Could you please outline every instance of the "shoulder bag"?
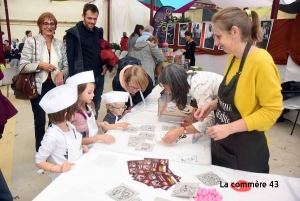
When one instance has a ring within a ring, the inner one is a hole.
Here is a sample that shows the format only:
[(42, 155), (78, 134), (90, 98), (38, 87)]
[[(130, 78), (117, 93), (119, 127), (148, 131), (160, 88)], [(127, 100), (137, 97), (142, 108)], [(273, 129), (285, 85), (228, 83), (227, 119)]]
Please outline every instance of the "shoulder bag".
[[(22, 68), (22, 69), (19, 74), (14, 76), (12, 79), (12, 83), (11, 88), (14, 90), (14, 94), (16, 99), (25, 100), (31, 100), (37, 98), (38, 96), (36, 83), (35, 76), (36, 73), (24, 74), (22, 72), (26, 66), (27, 64)], [(33, 38), (35, 42), (35, 60), (37, 59), (36, 44), (36, 40), (33, 36)]]

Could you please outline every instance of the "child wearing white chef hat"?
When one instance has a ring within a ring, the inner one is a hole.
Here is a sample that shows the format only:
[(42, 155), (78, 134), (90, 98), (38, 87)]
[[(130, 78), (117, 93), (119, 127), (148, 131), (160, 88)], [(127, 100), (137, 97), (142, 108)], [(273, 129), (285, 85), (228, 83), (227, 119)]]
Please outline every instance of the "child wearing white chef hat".
[(55, 173), (51, 175), (53, 181), (60, 173), (69, 171), (71, 167), (74, 163), (83, 153), (88, 151), (88, 147), (82, 144), (82, 135), (76, 131), (75, 127), (70, 123), (77, 109), (77, 87), (74, 85), (65, 84), (54, 88), (44, 95), (39, 104), (48, 116), (51, 123), (44, 136), (35, 158), (36, 165), (41, 169)]
[(90, 147), (92, 146), (92, 144), (100, 140), (107, 143), (111, 143), (115, 141), (115, 139), (112, 135), (104, 134), (98, 134), (98, 127), (100, 127), (104, 130), (108, 130), (110, 125), (109, 123), (105, 122), (95, 121), (95, 107), (93, 101), (95, 85), (94, 82), (94, 75), (93, 71), (86, 71), (77, 74), (67, 79), (66, 82), (68, 84), (72, 84), (77, 85), (78, 93), (78, 101), (77, 110), (73, 119), (72, 123), (76, 128), (77, 131), (81, 133), (83, 137), (82, 142)]
[(107, 110), (107, 114), (104, 118), (103, 120), (115, 125), (115, 129), (117, 127), (121, 127), (125, 128), (128, 126), (128, 122), (116, 123), (123, 114), (127, 107), (125, 104), (127, 102), (130, 95), (128, 92), (118, 91), (112, 91), (106, 93), (101, 96), (102, 99), (106, 105)]

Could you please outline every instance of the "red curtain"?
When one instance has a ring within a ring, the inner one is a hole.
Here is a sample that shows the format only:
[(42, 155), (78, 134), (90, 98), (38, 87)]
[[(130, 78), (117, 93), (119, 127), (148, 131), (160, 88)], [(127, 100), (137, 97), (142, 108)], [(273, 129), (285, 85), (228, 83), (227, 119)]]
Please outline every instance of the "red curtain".
[(269, 43), (267, 50), (271, 55), (272, 56), (275, 63), (275, 64), (279, 64), (283, 65), (287, 64), (288, 53), (287, 53), (290, 48), (291, 38), (291, 32), (292, 32), (295, 20), (293, 19), (283, 19), (279, 20), (274, 20), (273, 26)]
[(291, 39), (290, 48), (288, 52), (291, 57), (291, 58), (296, 64), (300, 66), (300, 14), (299, 12), (296, 16), (296, 17), (293, 28), (292, 33)]

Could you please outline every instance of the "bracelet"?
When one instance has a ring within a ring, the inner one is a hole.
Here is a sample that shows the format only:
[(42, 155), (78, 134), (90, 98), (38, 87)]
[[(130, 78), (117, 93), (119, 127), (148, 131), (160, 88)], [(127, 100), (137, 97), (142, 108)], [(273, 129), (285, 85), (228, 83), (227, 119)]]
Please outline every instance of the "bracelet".
[(184, 126), (184, 134), (187, 134), (186, 126), (184, 124), (183, 128)]
[(54, 165), (53, 163), (49, 171), (51, 172), (52, 169)]

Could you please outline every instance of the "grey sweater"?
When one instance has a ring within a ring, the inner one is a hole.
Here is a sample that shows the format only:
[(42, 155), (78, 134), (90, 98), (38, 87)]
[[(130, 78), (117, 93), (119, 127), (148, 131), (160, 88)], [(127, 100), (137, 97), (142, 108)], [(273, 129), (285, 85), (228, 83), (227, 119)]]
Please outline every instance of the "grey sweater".
[(136, 43), (136, 41), (139, 37), (138, 34), (136, 34), (131, 38), (129, 38), (127, 42), (128, 52), (130, 52), (132, 48), (133, 48)]
[(155, 69), (157, 65), (161, 65), (162, 63), (165, 59), (165, 57), (161, 50), (160, 50), (153, 45), (152, 43), (144, 41), (140, 41), (139, 43), (138, 41), (129, 53), (129, 56), (131, 56), (141, 60), (142, 66), (146, 71), (149, 76), (151, 77), (153, 84), (155, 84)]

